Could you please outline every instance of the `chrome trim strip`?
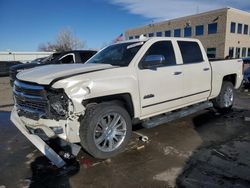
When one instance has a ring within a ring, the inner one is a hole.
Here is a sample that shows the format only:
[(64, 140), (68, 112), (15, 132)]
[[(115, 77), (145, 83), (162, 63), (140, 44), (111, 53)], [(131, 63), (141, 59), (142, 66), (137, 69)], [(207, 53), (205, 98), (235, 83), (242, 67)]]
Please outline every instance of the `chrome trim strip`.
[(35, 85), (25, 84), (27, 83), (19, 82), (17, 79), (14, 83), (14, 85), (15, 85), (21, 88), (33, 90), (42, 90), (45, 88), (43, 86)]
[(43, 100), (44, 98), (43, 97), (35, 96), (36, 95), (32, 96), (34, 95), (25, 94), (21, 92), (19, 92), (15, 90), (13, 90), (14, 93), (16, 97), (23, 98), (29, 100), (33, 101), (32, 100), (38, 101), (36, 100), (45, 101)]

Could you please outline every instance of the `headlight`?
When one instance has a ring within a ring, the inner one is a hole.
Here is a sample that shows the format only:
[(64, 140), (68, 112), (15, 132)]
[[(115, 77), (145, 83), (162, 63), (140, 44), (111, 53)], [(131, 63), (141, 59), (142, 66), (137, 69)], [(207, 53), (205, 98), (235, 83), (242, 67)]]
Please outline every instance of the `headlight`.
[(66, 94), (61, 90), (54, 90), (50, 91), (48, 96), (49, 102), (51, 109), (50, 107), (50, 111), (53, 115), (60, 116), (66, 116), (68, 111), (69, 100)]
[(53, 101), (55, 102), (51, 103), (51, 106), (56, 113), (61, 116), (65, 116), (67, 111), (65, 110), (63, 104), (62, 106), (61, 101)]

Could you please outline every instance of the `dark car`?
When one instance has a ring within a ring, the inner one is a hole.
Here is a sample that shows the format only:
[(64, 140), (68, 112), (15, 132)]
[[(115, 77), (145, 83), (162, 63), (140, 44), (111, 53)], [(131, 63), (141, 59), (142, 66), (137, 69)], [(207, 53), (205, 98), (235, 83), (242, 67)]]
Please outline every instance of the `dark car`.
[(63, 64), (80, 63), (84, 63), (96, 53), (98, 51), (90, 50), (73, 50), (75, 51), (70, 51), (59, 53), (54, 53), (51, 55), (45, 58), (41, 59), (37, 59), (29, 63), (21, 64), (10, 67), (10, 74), (9, 72), (10, 78), (10, 83), (12, 87), (13, 85), (14, 80), (15, 81), (17, 73), (23, 70), (36, 67), (38, 66), (42, 66), (52, 64)]
[(249, 88), (250, 86), (250, 59), (248, 56), (248, 58), (244, 58), (243, 57), (244, 67), (246, 67), (244, 71), (243, 84), (243, 85), (245, 88)]
[(10, 67), (15, 65), (22, 64), (21, 62), (17, 61), (0, 61), (0, 76), (8, 76), (9, 74)]

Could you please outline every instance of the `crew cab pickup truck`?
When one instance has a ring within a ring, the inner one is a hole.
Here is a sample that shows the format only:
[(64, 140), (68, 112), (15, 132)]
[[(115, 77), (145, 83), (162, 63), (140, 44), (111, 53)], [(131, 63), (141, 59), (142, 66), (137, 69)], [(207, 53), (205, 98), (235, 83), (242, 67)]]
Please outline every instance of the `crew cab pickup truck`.
[[(127, 144), (131, 134), (133, 123), (140, 122), (147, 127), (152, 127), (165, 117), (174, 117), (169, 115), (177, 113), (179, 111), (201, 105), (205, 108), (211, 107), (211, 103), (216, 109), (225, 110), (232, 108), (234, 97), (234, 90), (240, 87), (243, 78), (242, 69), (242, 60), (229, 60), (209, 62), (205, 51), (200, 41), (195, 39), (159, 37), (155, 38), (142, 38), (138, 40), (131, 40), (111, 45), (101, 50), (84, 64), (50, 65), (23, 71), (17, 75), (17, 79), (14, 84), (14, 93), (15, 105), (11, 115), (11, 120), (24, 135), (49, 158), (60, 167), (62, 163), (52, 149), (47, 146), (39, 136), (42, 132), (49, 139), (58, 137), (70, 143), (79, 143), (88, 152), (96, 158), (106, 158), (111, 157), (121, 152)], [(180, 118), (186, 113), (181, 113)]]

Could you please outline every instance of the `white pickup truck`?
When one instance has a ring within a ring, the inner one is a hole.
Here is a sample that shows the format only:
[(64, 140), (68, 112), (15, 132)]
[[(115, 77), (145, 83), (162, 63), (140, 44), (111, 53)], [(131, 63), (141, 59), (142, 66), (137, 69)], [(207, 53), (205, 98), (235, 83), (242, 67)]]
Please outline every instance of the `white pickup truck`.
[(147, 38), (122, 42), (108, 46), (96, 54), (85, 64), (50, 65), (26, 70), (18, 74), (13, 89), (15, 105), (11, 115), (11, 120), (22, 133), (42, 152), (59, 166), (64, 164), (60, 157), (41, 139), (40, 134), (45, 135), (48, 139), (58, 137), (70, 143), (80, 143), (83, 148), (96, 158), (106, 158), (111, 157), (122, 151), (128, 142), (132, 131), (132, 123), (140, 121), (146, 127), (151, 127), (205, 108), (213, 106), (218, 109), (226, 110), (232, 107), (234, 99), (234, 90), (240, 87), (243, 77), (242, 60), (228, 60), (209, 62), (205, 51), (200, 41), (195, 39), (158, 37), (156, 38)]

